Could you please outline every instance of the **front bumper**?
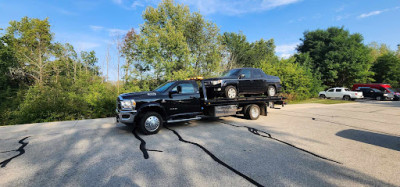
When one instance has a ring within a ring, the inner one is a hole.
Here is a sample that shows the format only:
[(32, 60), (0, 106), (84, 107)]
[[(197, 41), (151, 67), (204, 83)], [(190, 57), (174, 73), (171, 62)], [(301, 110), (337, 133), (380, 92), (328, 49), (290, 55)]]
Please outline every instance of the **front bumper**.
[(120, 110), (116, 109), (117, 117), (116, 115), (117, 121), (118, 122), (126, 124), (133, 124), (136, 116), (137, 115), (137, 111), (135, 110), (128, 111)]

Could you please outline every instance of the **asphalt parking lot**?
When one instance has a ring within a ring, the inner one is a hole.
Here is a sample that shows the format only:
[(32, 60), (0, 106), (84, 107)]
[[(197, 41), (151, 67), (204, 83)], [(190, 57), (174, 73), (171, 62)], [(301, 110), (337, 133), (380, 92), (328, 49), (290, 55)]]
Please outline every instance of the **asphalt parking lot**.
[(146, 136), (136, 132), (134, 128), (115, 123), (114, 118), (21, 125), (0, 127), (0, 186), (221, 186), (251, 186), (255, 185), (272, 186), (400, 186), (400, 102), (382, 101), (367, 101), (353, 103), (329, 105), (319, 104), (307, 104), (289, 105), (279, 109), (270, 109), (269, 114), (255, 121), (251, 121), (237, 117), (226, 117), (219, 120), (204, 120), (187, 123), (170, 124), (156, 135)]

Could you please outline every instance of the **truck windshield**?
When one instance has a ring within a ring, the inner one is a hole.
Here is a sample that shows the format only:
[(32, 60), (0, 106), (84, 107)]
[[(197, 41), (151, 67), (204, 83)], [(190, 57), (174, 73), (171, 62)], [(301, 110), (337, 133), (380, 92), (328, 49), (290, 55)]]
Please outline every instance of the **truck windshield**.
[(235, 69), (231, 70), (227, 72), (224, 73), (222, 77), (225, 77), (238, 76), (238, 74), (240, 70), (241, 69)]
[(155, 89), (154, 91), (158, 92), (162, 92), (166, 91), (169, 87), (175, 83), (176, 82), (169, 82), (165, 83)]

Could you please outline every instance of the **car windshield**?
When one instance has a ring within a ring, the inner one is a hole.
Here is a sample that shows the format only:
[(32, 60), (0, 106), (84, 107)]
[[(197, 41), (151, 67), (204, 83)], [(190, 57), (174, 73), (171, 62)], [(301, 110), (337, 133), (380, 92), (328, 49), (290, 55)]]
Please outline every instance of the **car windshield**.
[(346, 88), (345, 87), (345, 91), (350, 91), (350, 89)]
[(158, 92), (162, 92), (166, 91), (169, 87), (175, 83), (176, 82), (168, 82), (166, 83), (165, 83), (162, 85), (156, 88), (154, 91)]
[(224, 73), (222, 77), (225, 77), (238, 76), (238, 74), (240, 70), (241, 69), (235, 69), (231, 70), (227, 72)]

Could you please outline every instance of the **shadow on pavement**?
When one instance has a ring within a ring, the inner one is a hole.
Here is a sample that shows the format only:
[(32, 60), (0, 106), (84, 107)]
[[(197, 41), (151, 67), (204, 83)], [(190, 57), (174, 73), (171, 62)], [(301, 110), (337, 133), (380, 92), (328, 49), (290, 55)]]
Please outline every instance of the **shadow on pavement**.
[(351, 129), (347, 129), (349, 130), (344, 130), (337, 133), (335, 134), (338, 136), (349, 139), (365, 143), (382, 147), (398, 151), (400, 151), (400, 137), (396, 136), (389, 135), (372, 132), (359, 130)]

